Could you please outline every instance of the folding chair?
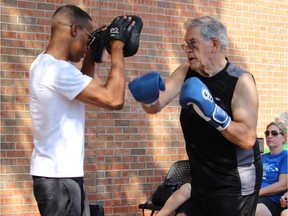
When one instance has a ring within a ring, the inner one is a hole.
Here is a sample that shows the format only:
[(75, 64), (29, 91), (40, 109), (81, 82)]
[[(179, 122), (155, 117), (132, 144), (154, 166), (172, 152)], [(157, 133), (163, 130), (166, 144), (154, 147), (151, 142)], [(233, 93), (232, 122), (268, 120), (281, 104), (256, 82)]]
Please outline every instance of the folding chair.
[[(173, 163), (168, 172), (166, 177), (166, 181), (168, 179), (173, 179), (182, 183), (182, 184), (189, 183), (191, 182), (190, 165), (189, 160), (181, 160), (174, 163)], [(154, 216), (152, 215), (156, 212), (154, 211), (159, 211), (161, 210), (163, 206), (157, 206), (150, 202), (151, 198), (151, 196), (146, 203), (139, 204), (138, 208), (142, 209), (143, 214), (144, 216), (144, 210), (151, 210), (151, 212), (150, 216)]]

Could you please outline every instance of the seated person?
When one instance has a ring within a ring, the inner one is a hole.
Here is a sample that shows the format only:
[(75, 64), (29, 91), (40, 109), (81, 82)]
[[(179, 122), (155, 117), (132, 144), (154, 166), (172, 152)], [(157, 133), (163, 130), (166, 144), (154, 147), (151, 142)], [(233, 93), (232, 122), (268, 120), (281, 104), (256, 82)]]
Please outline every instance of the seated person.
[[(280, 114), (275, 117), (275, 122), (282, 122), (286, 127), (287, 129), (288, 125), (288, 112), (284, 112)], [(283, 148), (284, 150), (288, 150), (288, 146), (287, 141), (286, 139), (286, 143), (283, 144)], [(266, 147), (265, 150), (264, 154), (265, 153), (269, 153), (270, 151), (269, 147)]]
[[(191, 193), (191, 184), (189, 183), (185, 183), (176, 191), (172, 194), (166, 202), (162, 209), (158, 212), (157, 216), (169, 216), (176, 211), (176, 209), (188, 200), (189, 200)], [(180, 211), (178, 215), (177, 213), (177, 216), (182, 216)], [(184, 214), (183, 216), (185, 216), (187, 216)]]
[(284, 208), (286, 208), (281, 212), (281, 216), (287, 216), (288, 214), (288, 208), (287, 210), (288, 204), (288, 192), (286, 192), (282, 197), (281, 195), (280, 201), (281, 207)]
[(256, 210), (256, 216), (280, 216), (282, 209), (280, 205), (279, 199), (284, 193), (287, 189), (287, 180), (288, 176), (287, 171), (287, 157), (288, 155), (286, 150), (283, 150), (283, 145), (286, 141), (287, 135), (287, 129), (282, 122), (271, 122), (266, 128), (265, 135), (267, 144), (270, 149), (270, 153), (262, 154), (263, 168), (263, 175), (261, 187), (259, 194), (258, 202)]

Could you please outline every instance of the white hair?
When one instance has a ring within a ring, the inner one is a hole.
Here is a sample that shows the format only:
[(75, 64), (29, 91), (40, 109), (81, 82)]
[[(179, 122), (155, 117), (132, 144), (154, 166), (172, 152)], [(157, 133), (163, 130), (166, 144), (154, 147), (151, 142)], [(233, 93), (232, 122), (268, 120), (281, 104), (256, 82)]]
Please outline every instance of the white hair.
[(207, 41), (213, 38), (215, 38), (220, 42), (221, 48), (222, 51), (226, 51), (228, 47), (228, 39), (227, 30), (223, 23), (211, 16), (204, 16), (202, 17), (196, 18), (189, 21), (185, 24), (187, 30), (188, 29), (194, 27), (199, 27), (201, 28), (201, 32), (203, 39)]

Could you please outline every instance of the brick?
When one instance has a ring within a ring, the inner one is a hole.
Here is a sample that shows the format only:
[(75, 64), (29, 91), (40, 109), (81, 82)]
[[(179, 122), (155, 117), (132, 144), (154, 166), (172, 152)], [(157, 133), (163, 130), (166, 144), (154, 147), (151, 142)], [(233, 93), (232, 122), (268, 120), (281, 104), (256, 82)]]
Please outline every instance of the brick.
[[(283, 0), (276, 2), (255, 2), (247, 0), (205, 1), (196, 0), (192, 3), (160, 1), (133, 0), (128, 4), (123, 1), (96, 1), (84, 0), (81, 5), (84, 9), (91, 12), (95, 27), (104, 24), (109, 24), (115, 16), (126, 14), (138, 14), (142, 17), (144, 24), (140, 42), (140, 48), (135, 56), (126, 58), (126, 83), (149, 70), (159, 70), (166, 79), (181, 62), (186, 62), (186, 55), (180, 48), (185, 32), (184, 23), (192, 17), (213, 13), (223, 20), (228, 27), (230, 43), (227, 56), (251, 72), (256, 80), (260, 99), (257, 135), (262, 138), (266, 123), (273, 120), (276, 115), (287, 109), (287, 67), (285, 60), (287, 55), (285, 47), (287, 43), (286, 12), (287, 3)], [(85, 144), (87, 148), (85, 162), (85, 181), (89, 190), (89, 198), (92, 203), (99, 202), (105, 204), (105, 215), (141, 215), (141, 211), (137, 208), (139, 201), (145, 201), (154, 188), (163, 181), (172, 162), (178, 160), (187, 158), (183, 136), (179, 121), (179, 102), (178, 97), (157, 115), (147, 115), (135, 100), (127, 88), (124, 109), (119, 111), (111, 111), (87, 105), (85, 136)], [(1, 67), (1, 159), (1, 215), (39, 215), (32, 191), (32, 182), (29, 173), (29, 166), (33, 145), (33, 131), (29, 111), (29, 68), (35, 57), (44, 50), (50, 38), (50, 19), (55, 9), (64, 3), (63, 0), (34, 1), (4, 0), (1, 6), (1, 53), (0, 57)], [(97, 66), (95, 73), (101, 80), (105, 81), (110, 68), (110, 57), (108, 56), (104, 63)], [(79, 4), (76, 0), (70, 3)], [(77, 63), (77, 68), (82, 64)]]

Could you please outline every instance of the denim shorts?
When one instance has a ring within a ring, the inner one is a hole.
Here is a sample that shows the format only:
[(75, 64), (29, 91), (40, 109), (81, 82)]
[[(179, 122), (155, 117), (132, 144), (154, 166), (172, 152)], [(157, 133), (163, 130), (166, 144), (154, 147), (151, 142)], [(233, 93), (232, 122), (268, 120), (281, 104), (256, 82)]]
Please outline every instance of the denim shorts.
[(37, 202), (39, 211), (42, 216), (79, 216), (90, 216), (89, 204), (87, 198), (84, 187), (83, 182), (83, 177), (75, 178), (53, 178), (39, 177), (33, 176), (33, 190), (35, 198)]

